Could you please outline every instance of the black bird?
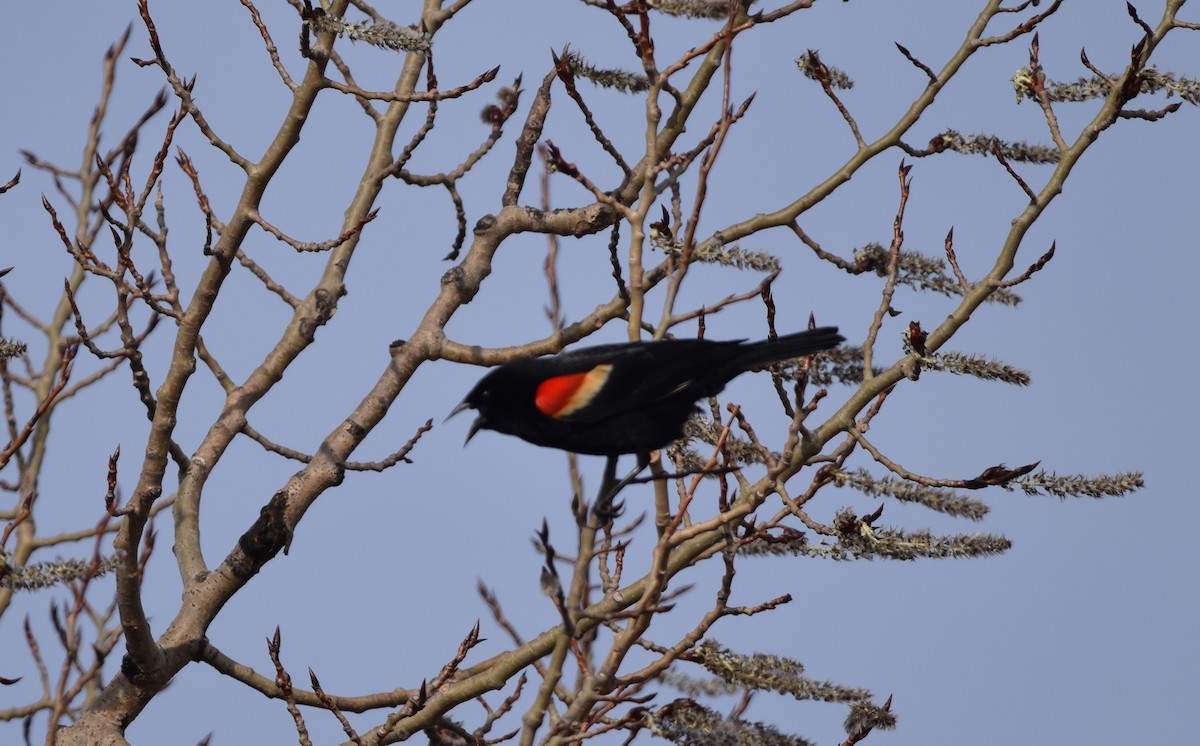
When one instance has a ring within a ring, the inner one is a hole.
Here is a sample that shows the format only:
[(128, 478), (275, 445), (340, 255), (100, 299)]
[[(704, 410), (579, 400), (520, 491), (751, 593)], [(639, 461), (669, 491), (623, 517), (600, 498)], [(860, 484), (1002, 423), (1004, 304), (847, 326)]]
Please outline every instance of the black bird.
[(681, 438), (685, 421), (694, 411), (697, 400), (717, 394), (737, 375), (752, 369), (832, 348), (844, 340), (835, 327), (823, 327), (759, 342), (682, 339), (601, 345), (566, 352), (556, 356), (513, 360), (487, 373), (449, 416), (470, 408), (479, 411), (466, 440), (483, 428), (514, 435), (534, 444), (584, 454), (614, 456), (633, 453), (643, 454)]

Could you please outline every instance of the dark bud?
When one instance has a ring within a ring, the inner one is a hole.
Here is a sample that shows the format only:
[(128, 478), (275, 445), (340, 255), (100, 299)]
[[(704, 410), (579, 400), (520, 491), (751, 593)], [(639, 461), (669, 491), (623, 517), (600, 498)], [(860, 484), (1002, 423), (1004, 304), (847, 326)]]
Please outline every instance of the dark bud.
[(482, 122), (494, 126), (501, 124), (503, 121), (503, 112), (500, 107), (494, 104), (489, 104), (482, 109), (480, 116)]
[(916, 321), (910, 322), (907, 335), (909, 343), (914, 352), (921, 356), (926, 356), (926, 351), (925, 344), (927, 337), (927, 333), (922, 330), (920, 323)]
[(988, 486), (1003, 485), (1032, 471), (1041, 463), (1036, 461), (1035, 463), (1010, 469), (1003, 464), (987, 468), (976, 478), (965, 481), (964, 486), (973, 489), (977, 489)]
[(654, 231), (666, 241), (671, 241), (673, 237), (672, 232), (669, 226), (669, 216), (665, 206), (661, 206), (662, 214), (661, 220), (650, 223), (651, 230)]

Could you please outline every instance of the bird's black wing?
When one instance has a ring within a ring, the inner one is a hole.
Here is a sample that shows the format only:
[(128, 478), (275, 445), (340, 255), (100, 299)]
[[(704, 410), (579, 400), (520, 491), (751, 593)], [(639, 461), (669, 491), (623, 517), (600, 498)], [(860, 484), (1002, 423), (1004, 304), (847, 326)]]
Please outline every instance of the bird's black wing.
[(640, 343), (632, 345), (605, 345), (574, 352), (571, 368), (578, 370), (609, 366), (604, 383), (595, 390), (585, 404), (560, 417), (565, 422), (593, 423), (642, 409), (674, 396), (682, 396), (689, 405), (699, 398), (716, 393), (736, 371), (730, 370), (730, 363), (738, 358), (740, 341), (718, 342), (690, 339)]

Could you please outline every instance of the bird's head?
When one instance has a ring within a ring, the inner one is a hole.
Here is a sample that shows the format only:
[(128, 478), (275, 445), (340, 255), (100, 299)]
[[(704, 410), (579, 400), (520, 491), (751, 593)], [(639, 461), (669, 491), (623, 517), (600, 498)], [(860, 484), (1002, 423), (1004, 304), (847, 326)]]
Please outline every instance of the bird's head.
[(446, 418), (447, 420), (467, 409), (473, 409), (478, 413), (469, 429), (464, 446), (479, 430), (488, 429), (508, 432), (505, 425), (521, 417), (522, 401), (532, 402), (532, 394), (526, 391), (528, 387), (519, 375), (515, 375), (509, 367), (503, 366), (492, 370), (480, 380)]
[(478, 431), (488, 427), (487, 414), (492, 409), (491, 402), (493, 395), (492, 391), (487, 385), (487, 379), (485, 376), (449, 414), (445, 421), (468, 409), (476, 410), (478, 414), (469, 428), (464, 444), (468, 443)]

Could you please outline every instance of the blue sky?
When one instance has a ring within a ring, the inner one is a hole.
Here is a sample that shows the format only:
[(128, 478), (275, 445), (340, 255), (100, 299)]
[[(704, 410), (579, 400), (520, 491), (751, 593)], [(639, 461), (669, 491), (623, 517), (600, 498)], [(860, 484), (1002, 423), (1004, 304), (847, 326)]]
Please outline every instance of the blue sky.
[[(1188, 475), (1196, 405), (1188, 390), (1196, 365), (1197, 110), (1187, 105), (1163, 122), (1123, 121), (1104, 133), (1026, 241), (1017, 266), (1027, 266), (1054, 240), (1059, 252), (1043, 272), (1020, 288), (1020, 307), (984, 306), (948, 347), (992, 356), (1032, 371), (1033, 385), (1023, 389), (930, 373), (899, 388), (871, 429), (871, 440), (902, 465), (940, 477), (968, 477), (995, 463), (1032, 463), (1063, 474), (1143, 470), (1148, 486), (1127, 498), (1060, 500), (999, 491), (982, 493), (994, 511), (978, 526), (888, 502), (883, 522), (908, 528), (1003, 533), (1015, 542), (1008, 554), (988, 559), (908, 563), (747, 560), (740, 564), (734, 602), (752, 605), (786, 592), (796, 599), (772, 613), (720, 624), (713, 636), (734, 650), (779, 652), (804, 662), (810, 675), (894, 695), (900, 729), (870, 736), (878, 744), (1183, 742), (1184, 717), (1200, 692), (1192, 529), (1200, 515)], [(407, 464), (380, 475), (353, 474), (309, 510), (289, 555), (277, 558), (223, 611), (208, 636), (225, 653), (268, 674), (264, 639), (282, 626), (285, 662), (299, 684), (310, 666), (330, 692), (357, 694), (415, 685), (439, 669), (478, 617), (486, 639), (473, 661), (503, 651), (506, 641), (474, 591), (477, 578), (496, 590), (512, 623), (531, 638), (557, 617), (538, 589), (539, 558), (530, 539), (545, 517), (561, 551), (570, 551), (569, 485), (563, 455), (485, 432), (463, 450), (467, 421), (440, 422), (482, 371), (441, 361), (424, 366), (356, 458), (375, 460), (396, 449), (429, 417), (436, 423)], [(981, 3), (825, 2), (734, 47), (733, 99), (759, 94), (718, 161), (700, 234), (789, 203), (848, 158), (854, 144), (836, 111), (792, 61), (808, 48), (851, 75), (858, 85), (841, 95), (870, 140), (882, 133), (919, 92), (925, 81), (894, 49), (898, 41), (935, 69), (955, 50)], [(453, 210), (444, 192), (387, 187), (347, 277), (349, 295), (282, 383), (249, 417), (255, 428), (300, 450), (312, 450), (361, 398), (388, 363), (388, 342), (409, 334), (436, 291), (453, 234)], [(70, 168), (78, 162), (106, 48), (134, 21), (126, 58), (151, 56), (134, 3), (47, 3), (8, 7), (0, 98), (0, 183), (23, 165), (20, 148)], [(497, 208), (519, 121), (555, 50), (568, 43), (598, 65), (631, 67), (627, 42), (603, 12), (570, 2), (478, 0), (436, 38), (438, 80), (448, 88), (500, 63), (500, 83), (523, 73), (526, 95), (500, 146), (462, 186), (469, 222)], [(258, 157), (289, 101), (239, 3), (150, 5), (167, 53), (183, 75), (197, 74), (196, 98), (214, 128), (250, 157)], [(107, 456), (120, 443), (125, 493), (135, 481), (147, 423), (124, 371), (58, 414), (41, 492), (44, 532), (90, 525), (101, 511)], [(914, 162), (905, 247), (937, 255), (950, 226), (967, 275), (984, 273), (1026, 198), (994, 159), (947, 154)], [(267, 193), (263, 216), (304, 241), (334, 237), (360, 171), (371, 130), (356, 103), (331, 91), (310, 120), (298, 150)], [(284, 708), (199, 665), (185, 668), (129, 729), (130, 741), (194, 743), (212, 730), (215, 743), (287, 742), (295, 736)], [(1049, 140), (1040, 109), (1015, 102), (1009, 78), (1028, 61), (1025, 41), (981, 51), (907, 139), (917, 145), (946, 128), (1041, 143)], [(507, 243), (484, 290), (446, 329), (459, 342), (499, 347), (545, 335), (544, 237), (528, 236)], [(782, 257), (786, 268), (775, 287), (780, 331), (803, 327), (810, 312), (861, 342), (882, 282), (845, 276), (818, 262), (787, 232), (771, 230), (744, 243)], [(41, 193), (63, 205), (48, 176), (26, 166), (21, 185), (0, 198), (5, 285), (30, 311), (48, 313), (71, 265), (40, 206)], [(222, 556), (296, 467), (240, 439), (211, 479), (204, 499), (203, 542), (211, 563)], [(901, 152), (887, 152), (804, 218), (805, 230), (838, 254), (890, 238)], [(1080, 48), (1103, 70), (1121, 70), (1138, 33), (1120, 2), (1069, 3), (1040, 33), (1042, 61), (1053, 80), (1081, 77)], [(244, 272), (233, 272), (206, 339), (236, 380), (253, 369), (290, 314)], [(28, 612), (54, 661), (46, 604), (62, 590), (22, 596), (0, 622), (0, 675), (27, 677), (3, 699), (16, 704), (38, 696), (20, 625)], [(444, 103), (438, 127), (411, 167), (421, 172), (448, 169), (487, 134), (477, 115), (491, 92)], [(612, 294), (603, 237), (565, 246), (560, 266), (565, 316), (576, 320)], [(173, 258), (185, 292), (203, 266), (203, 225), (186, 181), (172, 163), (164, 180)], [(841, 742), (844, 708), (760, 695), (746, 714), (825, 744)], [(238, 174), (187, 122), (176, 141), (195, 161), (218, 216), (227, 217), (239, 192)], [(111, 146), (163, 83), (157, 71), (122, 62), (105, 132)], [(324, 262), (256, 232), (245, 249), (294, 292), (304, 293)], [(953, 300), (900, 290), (878, 354), (885, 364), (900, 356), (899, 333), (913, 319), (932, 329), (954, 306)], [(612, 179), (574, 108), (560, 95), (545, 133), (600, 182)], [(180, 587), (164, 522), (145, 587), (156, 633), (176, 614)], [(641, 102), (580, 84), (602, 123), (625, 148), (641, 138)], [(220, 388), (199, 372), (182, 407), (178, 438), (186, 452), (195, 447), (221, 406)], [(757, 284), (755, 275), (706, 268), (689, 277), (680, 307), (709, 303)], [(709, 562), (683, 578), (697, 587), (649, 636), (666, 641), (709, 601), (721, 568)], [(365, 87), (390, 87), (401, 56), (342, 40), (340, 47)], [(657, 19), (658, 51), (663, 60), (708, 38), (713, 22)], [(260, 5), (293, 77), (299, 77), (295, 15), (286, 5)], [(748, 305), (709, 318), (709, 337), (758, 336), (762, 310)], [(1196, 35), (1178, 30), (1157, 56), (1159, 69), (1195, 75)], [(876, 503), (847, 491), (825, 490), (812, 510), (825, 521), (843, 504), (870, 511)], [(771, 391), (760, 382), (733, 386), (726, 398), (769, 412)], [(148, 351), (151, 377), (160, 381), (173, 332), (165, 323)], [(552, 204), (573, 206), (588, 199), (578, 184), (556, 177)], [(111, 300), (99, 281), (80, 293), (85, 313), (102, 316)], [(307, 719), (317, 743), (341, 739), (337, 722), (315, 711)], [(1065, 132), (1077, 132), (1097, 105), (1058, 106)], [(409, 0), (382, 10), (407, 23), (420, 6)], [(1017, 165), (1036, 189), (1050, 168)], [(584, 459), (585, 481), (596, 484), (600, 459)], [(5, 315), (4, 335), (27, 336), (29, 330)], [(1162, 3), (1142, 3), (1140, 13), (1154, 23)], [(625, 330), (615, 324), (596, 338), (622, 339)], [(862, 453), (850, 464), (882, 471)], [(697, 138), (709, 120), (700, 116), (688, 134)], [(532, 178), (522, 201), (539, 201)], [(80, 372), (98, 367), (81, 354)]]

